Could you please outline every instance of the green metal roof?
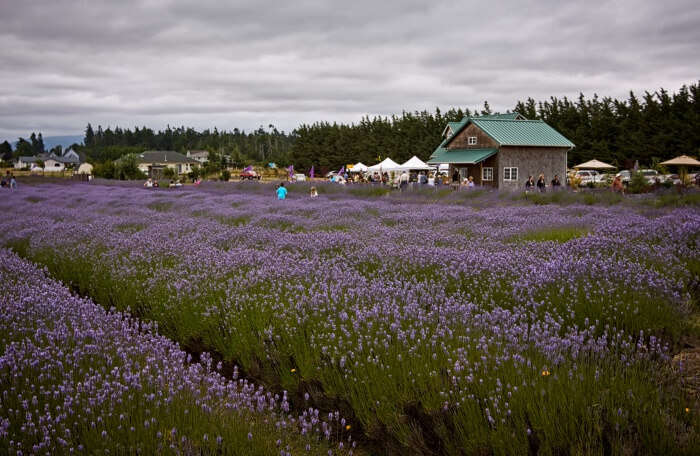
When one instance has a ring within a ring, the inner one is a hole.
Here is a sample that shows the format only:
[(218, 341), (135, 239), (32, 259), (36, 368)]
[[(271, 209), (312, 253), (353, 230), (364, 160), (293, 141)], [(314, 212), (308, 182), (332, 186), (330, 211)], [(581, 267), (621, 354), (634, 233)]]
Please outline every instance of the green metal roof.
[(427, 164), (476, 164), (497, 153), (498, 149), (493, 148), (487, 149), (452, 149), (438, 148), (433, 154)]
[(471, 122), (482, 130), (502, 146), (530, 146), (553, 147), (563, 147), (572, 148), (576, 146), (570, 141), (543, 121), (539, 120), (512, 120), (497, 118), (474, 117), (469, 119), (463, 123), (459, 130), (455, 132), (450, 139), (453, 138)]
[(462, 125), (463, 122), (448, 122), (448, 126), (449, 126), (453, 133), (457, 131)]

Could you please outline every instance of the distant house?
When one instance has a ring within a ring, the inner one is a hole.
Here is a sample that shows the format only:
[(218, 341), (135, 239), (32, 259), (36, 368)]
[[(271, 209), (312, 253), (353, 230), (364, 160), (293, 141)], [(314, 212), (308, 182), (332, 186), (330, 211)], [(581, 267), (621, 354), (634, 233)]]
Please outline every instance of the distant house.
[[(41, 170), (45, 172), (58, 172), (63, 171), (68, 167), (72, 167), (77, 168), (81, 161), (79, 156), (75, 151), (69, 150), (66, 155), (60, 156), (53, 154), (40, 154), (36, 156), (20, 156), (15, 163), (14, 168), (17, 169), (24, 169)], [(39, 161), (43, 162), (43, 168), (37, 165)]]
[(164, 169), (169, 168), (173, 169), (177, 175), (191, 172), (193, 168), (199, 166), (200, 162), (174, 151), (146, 151), (138, 155), (137, 162), (138, 168), (150, 177), (157, 178), (161, 176)]
[(205, 150), (194, 150), (190, 151), (187, 151), (186, 155), (187, 157), (197, 161), (198, 162), (203, 165), (207, 163), (209, 160), (208, 161), (209, 152)]
[(20, 156), (15, 163), (14, 166), (15, 169), (29, 169), (39, 158), (36, 156)]
[(476, 184), (501, 189), (512, 189), (523, 188), (530, 174), (536, 179), (539, 174), (544, 174), (548, 183), (556, 174), (564, 182), (567, 168), (567, 152), (575, 147), (573, 143), (544, 122), (539, 120), (528, 120), (518, 113), (509, 113), (474, 117), (465, 117), (461, 122), (449, 123), (443, 131), (444, 139), (430, 157), (428, 164), (448, 164), (450, 177), (457, 170), (461, 180), (472, 175)]

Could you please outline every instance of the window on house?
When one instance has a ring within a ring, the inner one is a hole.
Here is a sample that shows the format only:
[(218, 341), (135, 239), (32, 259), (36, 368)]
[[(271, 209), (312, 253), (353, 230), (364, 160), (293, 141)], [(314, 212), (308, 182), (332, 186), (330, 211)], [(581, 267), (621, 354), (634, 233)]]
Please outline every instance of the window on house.
[(486, 167), (482, 169), (482, 180), (485, 181), (493, 181), (493, 168), (491, 167)]
[(468, 139), (468, 145), (476, 145), (477, 143), (477, 137), (475, 136), (469, 136)]
[(505, 167), (504, 170), (504, 178), (503, 176), (504, 181), (517, 181), (518, 179), (518, 168), (516, 167)]

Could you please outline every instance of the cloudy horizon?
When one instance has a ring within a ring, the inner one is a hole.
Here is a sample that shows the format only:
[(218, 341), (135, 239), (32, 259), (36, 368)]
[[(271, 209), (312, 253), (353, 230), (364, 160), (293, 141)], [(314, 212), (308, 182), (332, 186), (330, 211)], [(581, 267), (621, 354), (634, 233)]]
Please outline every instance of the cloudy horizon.
[(577, 3), (541, 1), (499, 2), (418, 1), (376, 2), (270, 1), (262, 7), (257, 2), (237, 1), (232, 5), (210, 0), (193, 3), (178, 1), (69, 2), (64, 0), (21, 2), (0, 0), (0, 40), (0, 138), (12, 140), (38, 130), (46, 136), (81, 134), (86, 125), (163, 128), (167, 125), (248, 130), (272, 124), (285, 132), (314, 121), (356, 122), (366, 115), (382, 115), (427, 109), (480, 108), (486, 99), (494, 110), (511, 110), (518, 100), (597, 94), (625, 99), (631, 89), (639, 94), (664, 88), (671, 91), (700, 80), (700, 7), (693, 1), (657, 2), (627, 1)]

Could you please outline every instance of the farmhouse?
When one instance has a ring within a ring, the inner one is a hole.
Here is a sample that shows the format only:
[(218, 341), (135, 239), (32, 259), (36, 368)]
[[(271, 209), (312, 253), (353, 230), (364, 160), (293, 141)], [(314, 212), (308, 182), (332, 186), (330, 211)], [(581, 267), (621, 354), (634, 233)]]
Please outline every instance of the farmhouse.
[(199, 166), (199, 162), (174, 151), (145, 151), (138, 155), (137, 164), (138, 168), (150, 177), (158, 178), (162, 176), (162, 173), (165, 168), (170, 168), (174, 170), (176, 174), (185, 174), (191, 172), (193, 168)]
[(508, 113), (475, 117), (466, 117), (460, 122), (449, 123), (443, 132), (444, 139), (430, 157), (428, 164), (449, 164), (449, 174), (452, 175), (456, 169), (462, 179), (472, 175), (476, 184), (501, 189), (512, 189), (523, 188), (530, 174), (536, 179), (539, 174), (544, 174), (547, 182), (557, 175), (563, 180), (566, 174), (567, 164), (567, 153), (575, 146), (572, 142), (541, 120), (528, 120), (518, 113)]
[(203, 165), (207, 163), (208, 162), (208, 158), (209, 152), (205, 150), (188, 150), (186, 154), (187, 157), (197, 161)]
[[(25, 169), (29, 168), (34, 170), (38, 169), (47, 172), (59, 172), (63, 171), (68, 167), (76, 167), (83, 161), (79, 155), (74, 151), (70, 149), (62, 156), (60, 156), (53, 154), (40, 154), (36, 156), (20, 156), (15, 163), (14, 168), (17, 169)], [(43, 168), (37, 165), (39, 161), (43, 162)]]

